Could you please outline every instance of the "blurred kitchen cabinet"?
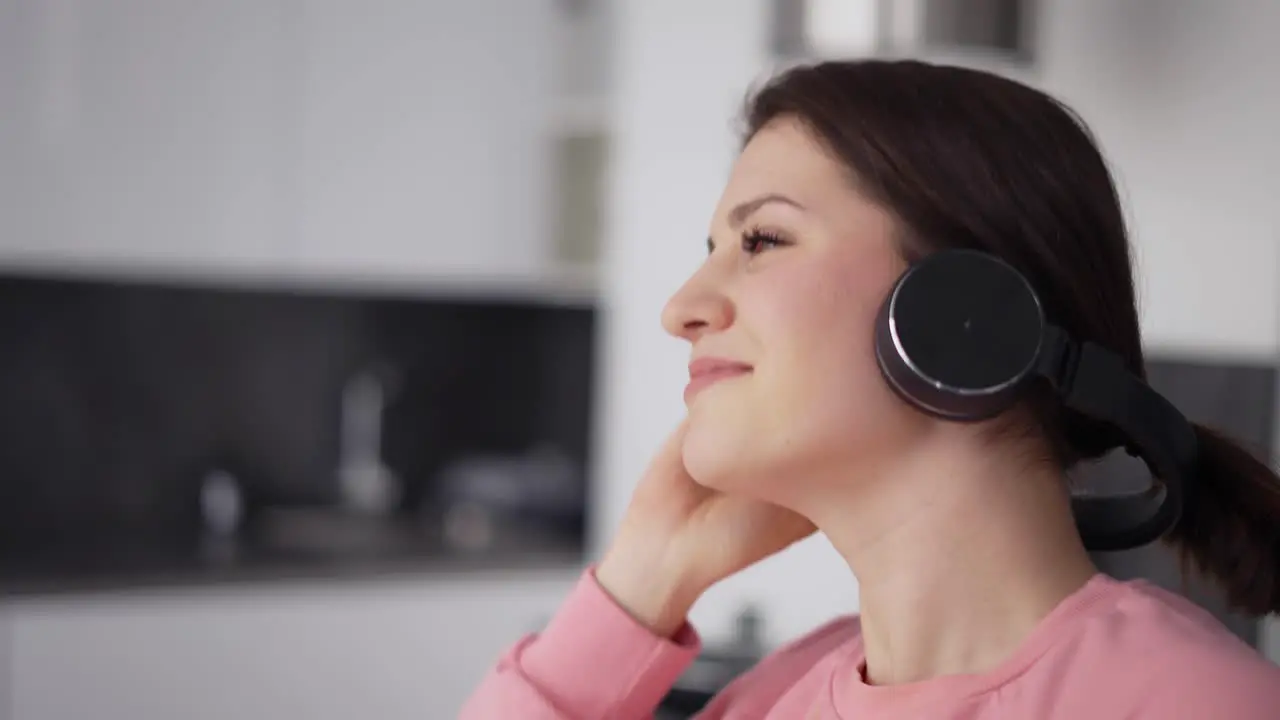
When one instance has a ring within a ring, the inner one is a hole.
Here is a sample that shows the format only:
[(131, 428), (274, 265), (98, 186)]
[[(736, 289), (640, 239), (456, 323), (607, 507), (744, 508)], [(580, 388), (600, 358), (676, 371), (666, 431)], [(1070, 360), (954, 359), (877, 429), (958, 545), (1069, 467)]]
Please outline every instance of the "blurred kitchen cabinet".
[(565, 133), (556, 141), (555, 170), (557, 196), (555, 205), (553, 258), (563, 266), (587, 269), (595, 267), (599, 260), (603, 229), (604, 196), (603, 191), (608, 165), (608, 135), (602, 132)]
[(184, 271), (258, 266), (279, 257), (286, 217), (281, 214), (283, 102), (289, 95), (282, 83), (286, 0), (230, 0), (177, 3), (166, 0), (11, 0), (0, 4), (0, 95), (3, 99), (0, 146), (0, 264), (174, 269)]
[(553, 613), (578, 576), (576, 571), (511, 571), (450, 579), (323, 586), (159, 592), (24, 602), (13, 607), (11, 717), (4, 720), (80, 720), (94, 717), (139, 720), (224, 720), (228, 718), (271, 718), (416, 720), (453, 717), (503, 649), (540, 625)]
[(11, 0), (0, 4), (0, 168), (0, 265), (206, 274), (426, 283), (438, 280), (500, 288), (506, 283), (577, 281), (594, 256), (604, 110), (606, 36), (601, 2), (478, 0), (466, 3), (426, 3), (413, 0), (238, 0), (177, 4), (166, 0)]
[(554, 214), (552, 219), (553, 257), (562, 266), (590, 270), (598, 265), (603, 237), (604, 191), (608, 170), (611, 129), (612, 30), (614, 3), (609, 0), (559, 0), (554, 43), (556, 65), (552, 115)]
[(557, 9), (552, 1), (473, 0), (466, 3), (427, 3), (408, 0), (315, 0), (297, 5), (290, 68), (297, 90), (289, 100), (288, 137), (289, 206), (297, 213), (288, 258), (306, 273), (421, 279), (519, 277), (544, 273), (551, 259), (552, 145), (547, 134), (552, 112), (555, 65), (552, 49)]

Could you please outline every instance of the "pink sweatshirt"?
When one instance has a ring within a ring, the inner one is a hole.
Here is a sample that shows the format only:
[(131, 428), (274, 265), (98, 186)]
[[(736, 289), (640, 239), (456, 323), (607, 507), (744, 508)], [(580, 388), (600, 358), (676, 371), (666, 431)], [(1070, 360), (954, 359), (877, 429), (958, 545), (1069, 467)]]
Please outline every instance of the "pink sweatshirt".
[[(777, 651), (725, 688), (699, 716), (703, 720), (1172, 720), (1280, 720), (1280, 670), (1230, 633), (1213, 617), (1185, 599), (1144, 582), (1120, 582), (1100, 574), (1055, 609), (1002, 666), (985, 674), (948, 676), (906, 685), (870, 686), (862, 680), (863, 653), (857, 617), (835, 620)], [(524, 638), (509, 650), (479, 686), (461, 713), (461, 720), (638, 720), (652, 717), (658, 703), (700, 650), (699, 637), (687, 623), (672, 639), (657, 638), (634, 621), (600, 588), (588, 570), (542, 634)]]

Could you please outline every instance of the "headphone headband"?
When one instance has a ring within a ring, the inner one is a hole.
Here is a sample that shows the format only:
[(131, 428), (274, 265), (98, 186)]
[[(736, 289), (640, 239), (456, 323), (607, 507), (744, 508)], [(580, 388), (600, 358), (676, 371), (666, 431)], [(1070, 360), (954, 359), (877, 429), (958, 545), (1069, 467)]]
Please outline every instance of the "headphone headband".
[(1089, 551), (1113, 551), (1141, 546), (1160, 538), (1176, 523), (1183, 509), (1184, 487), (1197, 473), (1197, 442), (1193, 427), (1170, 402), (1126, 369), (1120, 356), (1094, 343), (1077, 343), (1062, 329), (1046, 322), (1040, 302), (1029, 282), (1012, 266), (988, 254), (970, 250), (949, 250), (935, 253), (904, 272), (882, 306), (876, 330), (876, 353), (883, 375), (900, 397), (922, 412), (952, 421), (976, 421), (994, 417), (1014, 405), (1033, 381), (1047, 381), (1064, 407), (1114, 431), (1125, 448), (1146, 462), (1156, 481), (1143, 492), (1116, 496), (1080, 496), (1072, 499), (1077, 526)]
[(1057, 364), (1064, 372), (1046, 376), (1060, 396), (1065, 407), (1113, 429), (1126, 439), (1125, 450), (1145, 461), (1157, 482), (1144, 492), (1113, 497), (1077, 497), (1072, 499), (1078, 525), (1092, 550), (1111, 551), (1141, 546), (1159, 539), (1179, 519), (1185, 502), (1185, 485), (1196, 480), (1198, 459), (1197, 439), (1192, 425), (1169, 401), (1137, 377), (1128, 372), (1119, 356), (1091, 342), (1076, 346), (1062, 329), (1047, 325), (1045, 358), (1061, 357)]

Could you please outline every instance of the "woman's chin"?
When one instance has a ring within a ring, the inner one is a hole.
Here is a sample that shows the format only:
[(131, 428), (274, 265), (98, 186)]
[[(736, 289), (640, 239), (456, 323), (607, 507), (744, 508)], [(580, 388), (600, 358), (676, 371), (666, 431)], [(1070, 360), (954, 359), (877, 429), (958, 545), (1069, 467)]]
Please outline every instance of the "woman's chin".
[(682, 452), (682, 459), (686, 470), (696, 483), (709, 489), (724, 492), (757, 495), (763, 490), (762, 483), (768, 483), (770, 477), (776, 477), (778, 473), (770, 471), (768, 458), (761, 455), (758, 443), (753, 444), (748, 438), (740, 438), (729, 432), (727, 428), (709, 429), (700, 431), (691, 426), (685, 440)]
[(726, 471), (720, 462), (702, 456), (695, 452), (685, 451), (684, 458), (685, 469), (694, 482), (706, 488), (714, 490), (724, 490), (724, 480), (732, 474)]
[(710, 489), (722, 491), (730, 491), (741, 482), (735, 483), (734, 479), (742, 477), (743, 464), (741, 452), (734, 452), (733, 443), (720, 432), (699, 431), (695, 426), (691, 426), (686, 436), (682, 450), (682, 459), (686, 471), (696, 483)]

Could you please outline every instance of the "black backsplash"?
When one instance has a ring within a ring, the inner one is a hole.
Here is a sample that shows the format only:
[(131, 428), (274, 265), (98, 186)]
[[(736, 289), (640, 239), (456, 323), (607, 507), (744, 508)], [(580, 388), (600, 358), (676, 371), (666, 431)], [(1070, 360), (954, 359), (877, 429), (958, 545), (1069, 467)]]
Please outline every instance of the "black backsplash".
[[(170, 575), (208, 565), (207, 482), (213, 470), (229, 474), (238, 489), (244, 520), (230, 566), (249, 566), (264, 556), (276, 570), (315, 560), (332, 565), (342, 560), (340, 549), (273, 551), (269, 539), (281, 536), (264, 521), (310, 512), (318, 533), (340, 537), (342, 518), (372, 526), (411, 526), (413, 541), (364, 543), (352, 562), (377, 562), (386, 555), (431, 556), (446, 552), (438, 532), (447, 501), (438, 484), (442, 471), (464, 458), (517, 457), (541, 446), (578, 471), (572, 506), (528, 524), (559, 548), (580, 549), (591, 410), (595, 312), (587, 306), (155, 284), (8, 276), (0, 279), (0, 584), (19, 587), (26, 577), (55, 582), (83, 577)], [(373, 378), (385, 396), (380, 435), (381, 460), (398, 479), (398, 501), (384, 514), (344, 514), (339, 472), (344, 390), (357, 377)], [(513, 548), (537, 546), (526, 538), (514, 541)], [(504, 527), (521, 524), (518, 512)]]

